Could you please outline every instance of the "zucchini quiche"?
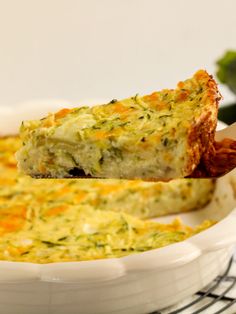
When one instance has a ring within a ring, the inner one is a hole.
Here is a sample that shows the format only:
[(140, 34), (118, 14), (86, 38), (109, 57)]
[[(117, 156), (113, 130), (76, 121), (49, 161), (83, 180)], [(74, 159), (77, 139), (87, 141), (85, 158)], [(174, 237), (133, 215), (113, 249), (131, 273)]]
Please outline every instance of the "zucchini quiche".
[(14, 155), (16, 150), (20, 148), (21, 143), (18, 137), (0, 138), (0, 208), (0, 260), (17, 261), (39, 263), (46, 263), (68, 261), (76, 261), (117, 257), (153, 249), (181, 241), (211, 226), (213, 222), (207, 221), (195, 228), (186, 227), (178, 219), (169, 224), (164, 224), (142, 219), (145, 218), (194, 209), (204, 206), (211, 198), (215, 183), (211, 180), (190, 179), (174, 180), (168, 183), (159, 182), (155, 183), (151, 182), (116, 180), (107, 180), (41, 179), (35, 180), (18, 172)]
[(215, 81), (206, 71), (200, 70), (191, 78), (179, 83), (176, 89), (167, 89), (144, 96), (137, 95), (120, 101), (114, 100), (107, 104), (90, 107), (82, 107), (71, 109), (64, 109), (54, 114), (50, 114), (41, 120), (23, 122), (21, 128), (21, 137), (24, 145), (17, 154), (20, 170), (34, 177), (51, 177), (56, 178), (88, 176), (103, 178), (116, 178), (154, 180), (165, 180), (190, 176), (200, 164), (208, 165), (214, 153), (214, 137), (217, 120), (218, 104), (220, 97)]

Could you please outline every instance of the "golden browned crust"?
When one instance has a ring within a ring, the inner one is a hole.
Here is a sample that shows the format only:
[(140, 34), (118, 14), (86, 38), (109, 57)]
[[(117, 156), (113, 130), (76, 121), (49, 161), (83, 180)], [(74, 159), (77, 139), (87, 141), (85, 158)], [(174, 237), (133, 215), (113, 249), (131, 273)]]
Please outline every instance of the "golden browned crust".
[[(231, 170), (236, 167), (236, 141), (229, 139), (225, 139), (220, 142), (216, 142), (214, 138), (215, 137), (215, 133), (217, 121), (218, 106), (221, 96), (217, 88), (217, 85), (213, 77), (208, 75), (208, 79), (207, 84), (208, 87), (206, 96), (212, 105), (212, 110), (210, 106), (208, 112), (204, 112), (204, 116), (200, 123), (195, 125), (191, 130), (189, 138), (189, 144), (197, 139), (200, 143), (201, 150), (200, 155), (200, 161), (197, 167), (189, 177), (201, 178), (204, 177), (218, 177), (223, 175)], [(199, 79), (207, 78), (203, 71), (198, 71), (195, 75), (199, 76)]]
[[(201, 116), (196, 122), (190, 129), (189, 132), (188, 141), (190, 149), (190, 157), (188, 166), (190, 171), (195, 167), (200, 164), (204, 160), (209, 159), (212, 151), (212, 145), (214, 145), (214, 139), (216, 128), (217, 123), (218, 107), (219, 102), (221, 98), (221, 95), (218, 90), (217, 84), (211, 75), (209, 75), (206, 71), (200, 70), (193, 77), (198, 81), (204, 81), (206, 86), (206, 93), (201, 101), (208, 103), (208, 106), (206, 106), (204, 111)], [(192, 143), (196, 143), (198, 144), (193, 146)]]
[(200, 163), (191, 176), (196, 178), (207, 177), (217, 177), (221, 176), (230, 171), (236, 167), (236, 141), (227, 138), (219, 142), (215, 142), (211, 145), (210, 149), (206, 155), (204, 155)]

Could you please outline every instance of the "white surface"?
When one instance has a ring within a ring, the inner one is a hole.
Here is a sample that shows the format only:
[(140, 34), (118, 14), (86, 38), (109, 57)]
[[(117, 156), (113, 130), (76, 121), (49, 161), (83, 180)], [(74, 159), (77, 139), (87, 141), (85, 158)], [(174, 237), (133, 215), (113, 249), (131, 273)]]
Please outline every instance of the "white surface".
[[(178, 81), (189, 77), (199, 68), (206, 68), (210, 73), (215, 73), (215, 60), (221, 56), (226, 49), (236, 49), (235, 36), (235, 23), (236, 1), (232, 0), (177, 0), (70, 0), (20, 0), (0, 0), (0, 105), (9, 105), (29, 99), (48, 98), (65, 98), (83, 103), (83, 99), (94, 98), (110, 99), (126, 97), (138, 93), (147, 93), (163, 88), (174, 87)], [(225, 103), (235, 99), (226, 87), (221, 89), (225, 99)]]
[[(206, 218), (222, 220), (209, 229), (185, 241), (162, 248), (117, 259), (111, 259), (92, 261), (59, 263), (43, 265), (0, 261), (0, 313), (9, 314), (94, 314), (145, 314), (173, 304), (196, 292), (214, 279), (226, 266), (232, 253), (232, 244), (236, 242), (236, 215), (234, 190), (236, 183), (236, 177), (233, 172), (218, 180), (217, 187), (212, 202), (204, 209), (189, 213), (179, 215), (184, 222), (194, 225)], [(22, 119), (36, 114), (31, 105), (27, 104), (24, 110), (24, 105), (13, 110), (11, 115), (7, 109), (0, 110), (0, 133), (3, 134), (8, 121), (12, 127), (12, 133), (16, 132), (17, 126)], [(41, 115), (41, 111), (48, 112), (58, 107), (57, 102), (51, 102), (51, 107), (38, 105), (39, 110), (37, 114)], [(158, 220), (171, 220), (174, 216), (169, 216)]]

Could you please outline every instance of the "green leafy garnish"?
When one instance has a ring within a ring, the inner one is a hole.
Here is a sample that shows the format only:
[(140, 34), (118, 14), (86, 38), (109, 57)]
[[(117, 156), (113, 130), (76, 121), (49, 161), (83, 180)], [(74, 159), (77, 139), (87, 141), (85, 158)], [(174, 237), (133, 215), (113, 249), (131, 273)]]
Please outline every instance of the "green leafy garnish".
[(227, 85), (232, 92), (236, 94), (236, 51), (234, 50), (228, 50), (224, 55), (222, 58), (217, 61), (218, 69), (216, 74), (220, 82)]

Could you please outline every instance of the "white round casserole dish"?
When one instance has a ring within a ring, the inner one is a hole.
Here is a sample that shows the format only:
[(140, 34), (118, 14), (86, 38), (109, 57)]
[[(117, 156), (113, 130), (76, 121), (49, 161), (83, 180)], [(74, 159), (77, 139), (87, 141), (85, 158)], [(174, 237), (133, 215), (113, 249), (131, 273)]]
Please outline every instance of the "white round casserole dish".
[[(209, 283), (224, 270), (232, 254), (232, 248), (236, 240), (236, 178), (236, 172), (232, 172), (217, 180), (217, 184), (213, 199), (205, 208), (198, 211), (176, 215), (186, 224), (195, 225), (206, 219), (221, 220), (216, 225), (185, 241), (162, 248), (121, 258), (92, 261), (78, 262), (56, 263), (43, 265), (27, 263), (0, 261), (0, 313), (9, 314), (43, 314), (48, 313), (65, 314), (132, 314), (143, 314), (150, 313), (173, 304), (198, 291)], [(58, 102), (43, 102), (50, 104), (40, 106), (38, 101), (36, 109), (34, 102), (12, 108), (0, 107), (0, 135), (16, 134), (21, 120), (36, 117), (59, 108)], [(172, 220), (175, 215), (157, 219), (164, 222)]]

